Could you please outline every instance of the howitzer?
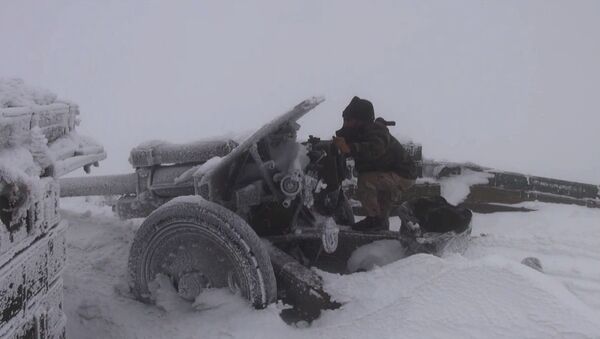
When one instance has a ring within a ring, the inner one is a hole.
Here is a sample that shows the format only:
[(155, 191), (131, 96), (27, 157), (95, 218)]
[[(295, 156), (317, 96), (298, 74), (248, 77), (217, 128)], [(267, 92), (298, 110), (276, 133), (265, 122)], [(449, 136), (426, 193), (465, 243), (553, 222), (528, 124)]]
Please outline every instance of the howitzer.
[[(281, 298), (297, 305), (303, 318), (314, 319), (320, 309), (338, 307), (322, 289), (320, 276), (299, 262), (311, 256), (314, 262), (316, 252), (298, 256), (301, 251), (298, 241), (316, 243), (317, 252), (332, 253), (337, 249), (339, 226), (354, 222), (351, 208), (342, 189), (342, 182), (353, 173), (332, 142), (312, 138), (303, 144), (296, 140), (297, 120), (322, 102), (322, 98), (313, 98), (303, 102), (257, 131), (241, 143), (230, 140), (219, 140), (180, 145), (161, 143), (148, 143), (133, 149), (129, 159), (136, 172), (128, 174), (83, 178), (66, 178), (61, 180), (61, 196), (121, 195), (113, 208), (121, 218), (147, 217), (138, 231), (131, 249), (129, 263), (134, 296), (145, 301), (153, 301), (147, 285), (159, 275), (166, 275), (183, 298), (192, 300), (206, 288), (227, 287), (245, 297), (257, 308)], [(287, 236), (289, 240), (271, 246), (269, 238)]]
[[(270, 135), (269, 142), (259, 141), (238, 155), (230, 153), (239, 146), (235, 140), (215, 140), (176, 145), (165, 143), (145, 144), (132, 149), (129, 160), (136, 172), (128, 174), (69, 178), (61, 179), (61, 197), (100, 195), (118, 195), (122, 197), (114, 204), (115, 212), (123, 219), (145, 217), (157, 208), (175, 197), (191, 195), (204, 192), (203, 196), (235, 210), (239, 214), (249, 218), (249, 208), (264, 203), (278, 203), (284, 209), (290, 208), (294, 200), (301, 197), (311, 208), (316, 195), (319, 209), (328, 215), (335, 209), (329, 205), (337, 202), (342, 181), (352, 176), (352, 167), (329, 140), (324, 141), (311, 136), (308, 141), (301, 144), (295, 142), (295, 129), (300, 126), (288, 126)], [(230, 166), (226, 171), (210, 169), (215, 173), (201, 183), (194, 179), (197, 171), (201, 178), (212, 165), (222, 161), (228, 161)], [(318, 192), (307, 190), (309, 184)], [(226, 156), (233, 160), (220, 159)], [(212, 194), (207, 190), (210, 185)]]
[[(359, 212), (356, 202), (351, 201), (354, 182), (352, 160), (343, 157), (331, 141), (312, 137), (306, 142), (296, 141), (299, 119), (322, 102), (320, 97), (304, 101), (270, 123), (265, 125), (241, 143), (231, 140), (216, 140), (180, 145), (164, 143), (147, 143), (132, 150), (129, 161), (135, 169), (135, 173), (98, 177), (61, 179), (61, 196), (121, 195), (113, 208), (121, 218), (146, 217), (136, 234), (130, 251), (129, 266), (133, 293), (138, 299), (149, 302), (153, 300), (148, 285), (160, 275), (167, 277), (182, 298), (192, 300), (207, 288), (226, 287), (248, 299), (254, 306), (260, 308), (278, 299), (291, 303), (304, 319), (315, 319), (320, 310), (340, 307), (323, 289), (320, 276), (306, 267), (316, 266), (329, 271), (346, 272), (346, 262), (356, 248), (376, 240), (389, 239), (401, 240), (408, 253), (425, 252), (439, 255), (449, 248), (458, 251), (464, 250), (470, 234), (470, 211), (462, 209), (466, 217), (455, 225), (442, 220), (452, 230), (442, 233), (412, 234), (403, 226), (399, 232), (386, 231), (370, 233), (352, 231), (348, 226), (354, 222), (354, 211)], [(402, 196), (404, 200), (421, 196), (440, 196), (440, 183), (446, 176), (459, 175), (466, 170), (480, 172), (488, 183), (475, 186), (480, 190), (486, 186), (504, 192), (518, 177), (473, 165), (422, 161), (420, 145), (406, 144), (405, 148), (416, 162), (419, 176), (427, 176)], [(483, 199), (474, 189), (464, 202), (483, 211), (512, 209), (492, 198)], [(405, 218), (411, 214), (428, 213), (412, 203), (400, 205), (394, 212)], [(540, 189), (550, 189), (543, 177), (525, 181)], [(597, 196), (597, 186), (584, 187), (589, 196)], [(570, 183), (560, 182), (560, 190), (571, 192)], [(419, 201), (419, 205), (436, 204), (436, 199)], [(420, 222), (431, 219), (426, 215)]]
[(132, 150), (129, 160), (135, 169), (135, 173), (97, 177), (61, 179), (61, 196), (121, 195), (113, 208), (121, 218), (147, 217), (136, 234), (130, 251), (129, 266), (133, 294), (140, 300), (153, 302), (148, 285), (159, 275), (167, 276), (182, 298), (193, 300), (206, 288), (226, 287), (248, 299), (256, 307), (262, 307), (278, 298), (294, 305), (296, 314), (305, 319), (314, 319), (320, 310), (340, 307), (323, 289), (320, 276), (308, 268), (315, 265), (335, 272), (345, 272), (347, 260), (357, 247), (379, 239), (403, 239), (399, 232), (382, 232), (378, 234), (367, 234), (353, 231), (347, 226), (355, 221), (348, 195), (355, 181), (352, 160), (343, 157), (332, 141), (311, 137), (305, 142), (297, 142), (298, 119), (322, 102), (322, 98), (313, 98), (303, 102), (258, 130), (241, 143), (230, 140), (215, 140), (182, 145), (162, 143), (147, 143)]

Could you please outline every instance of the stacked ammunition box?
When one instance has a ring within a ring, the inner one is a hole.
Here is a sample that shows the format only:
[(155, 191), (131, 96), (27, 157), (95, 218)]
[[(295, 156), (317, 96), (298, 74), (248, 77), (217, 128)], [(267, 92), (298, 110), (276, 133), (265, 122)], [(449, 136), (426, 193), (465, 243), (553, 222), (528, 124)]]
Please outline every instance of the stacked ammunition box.
[[(78, 109), (76, 105), (65, 103), (56, 103), (51, 105), (0, 109), (0, 190), (16, 180), (26, 180), (28, 189), (19, 193), (28, 195), (20, 213), (2, 219), (0, 226), (0, 338), (65, 338), (66, 317), (63, 311), (63, 283), (61, 275), (66, 259), (66, 222), (62, 222), (58, 210), (60, 193), (57, 176), (78, 168), (95, 164), (106, 156), (101, 146), (88, 142), (65, 142), (66, 138), (72, 140), (77, 136), (73, 132), (77, 124)], [(33, 140), (41, 130), (44, 146), (52, 161), (42, 164), (36, 163), (36, 157), (32, 148)], [(33, 166), (25, 169), (12, 155), (17, 153), (21, 155), (30, 151)]]

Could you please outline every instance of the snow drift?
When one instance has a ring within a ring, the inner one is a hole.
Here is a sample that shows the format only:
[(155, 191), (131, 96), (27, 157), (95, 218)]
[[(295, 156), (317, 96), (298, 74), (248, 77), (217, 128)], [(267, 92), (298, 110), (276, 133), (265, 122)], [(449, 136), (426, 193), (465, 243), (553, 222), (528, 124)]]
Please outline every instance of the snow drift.
[[(127, 286), (126, 261), (130, 243), (140, 220), (119, 221), (108, 208), (78, 199), (63, 199), (64, 216), (72, 226), (67, 234), (69, 259), (65, 274), (66, 312), (69, 316), (68, 333), (69, 337), (176, 338), (364, 338), (368, 337), (389, 338), (542, 338), (598, 338), (600, 334), (600, 308), (583, 302), (585, 295), (577, 293), (556, 274), (563, 269), (564, 260), (550, 260), (544, 252), (569, 253), (570, 263), (589, 259), (587, 266), (577, 267), (580, 274), (571, 274), (578, 283), (588, 282), (588, 296), (600, 290), (600, 278), (594, 270), (600, 263), (596, 222), (600, 216), (600, 211), (571, 206), (560, 206), (558, 212), (553, 205), (538, 204), (539, 211), (526, 214), (510, 213), (475, 216), (474, 233), (488, 231), (488, 236), (475, 238), (466, 255), (439, 258), (428, 255), (415, 255), (369, 271), (347, 275), (339, 275), (322, 272), (326, 290), (345, 305), (339, 310), (327, 311), (311, 325), (300, 323), (295, 327), (286, 326), (278, 314), (285, 305), (277, 304), (256, 312), (243, 300), (234, 296), (223, 299), (219, 290), (197, 301), (195, 307), (164, 291), (159, 307), (142, 304), (132, 299)], [(530, 255), (541, 257), (547, 275), (519, 263), (522, 258)], [(570, 233), (563, 243), (564, 220), (570, 220), (578, 229), (592, 233)], [(509, 221), (522, 232), (506, 233), (498, 229)], [(582, 253), (571, 241), (575, 239), (587, 239), (584, 246), (590, 250)], [(543, 223), (548, 231), (543, 239), (535, 235)], [(521, 249), (524, 241), (528, 241), (525, 250)]]

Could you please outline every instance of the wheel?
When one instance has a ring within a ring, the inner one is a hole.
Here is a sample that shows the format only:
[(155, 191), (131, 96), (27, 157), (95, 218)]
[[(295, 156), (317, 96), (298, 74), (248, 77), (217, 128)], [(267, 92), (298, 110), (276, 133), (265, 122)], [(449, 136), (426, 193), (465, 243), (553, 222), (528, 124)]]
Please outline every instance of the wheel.
[(176, 198), (152, 212), (142, 224), (137, 232), (130, 250), (129, 269), (133, 295), (144, 302), (153, 302), (148, 285), (160, 274), (167, 276), (180, 296), (193, 301), (204, 289), (229, 287), (234, 293), (239, 293), (251, 302), (254, 307), (261, 308), (276, 300), (276, 281), (268, 254), (260, 239), (245, 221), (228, 209), (197, 196)]

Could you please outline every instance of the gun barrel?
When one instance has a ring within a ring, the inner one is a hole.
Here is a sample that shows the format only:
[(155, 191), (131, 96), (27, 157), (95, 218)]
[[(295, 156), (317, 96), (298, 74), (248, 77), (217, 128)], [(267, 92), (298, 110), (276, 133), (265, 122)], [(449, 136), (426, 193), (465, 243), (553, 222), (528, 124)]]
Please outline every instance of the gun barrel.
[(137, 192), (137, 183), (138, 181), (136, 172), (131, 174), (111, 175), (101, 176), (85, 177), (63, 178), (59, 179), (60, 187), (60, 197), (89, 196), (114, 195), (119, 195), (135, 193)]

